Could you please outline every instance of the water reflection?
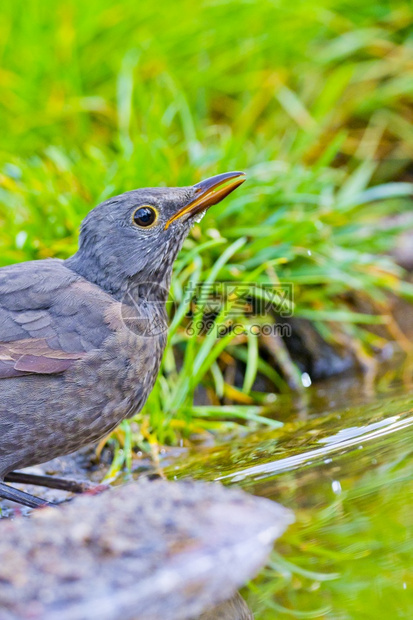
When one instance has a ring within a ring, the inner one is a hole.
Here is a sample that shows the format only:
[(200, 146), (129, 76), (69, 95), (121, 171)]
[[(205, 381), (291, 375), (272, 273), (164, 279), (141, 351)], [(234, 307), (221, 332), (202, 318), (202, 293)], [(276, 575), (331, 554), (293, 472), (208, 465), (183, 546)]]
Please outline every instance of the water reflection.
[(360, 427), (351, 427), (342, 429), (332, 436), (324, 437), (317, 441), (325, 446), (321, 448), (313, 449), (296, 455), (285, 457), (274, 462), (253, 466), (238, 472), (216, 477), (221, 481), (228, 478), (233, 482), (239, 482), (243, 479), (252, 477), (256, 479), (279, 473), (312, 464), (321, 458), (326, 462), (327, 457), (335, 453), (354, 448), (361, 449), (366, 442), (372, 441), (413, 425), (413, 416), (404, 417), (392, 416), (387, 419), (371, 424)]
[(283, 412), (285, 424), (282, 429), (257, 433), (214, 449), (198, 449), (191, 457), (168, 468), (167, 475), (178, 477), (192, 476), (240, 486), (252, 493), (273, 499), (295, 511), (297, 521), (278, 542), (270, 564), (244, 593), (257, 620), (271, 620), (275, 618), (324, 618), (328, 620), (341, 620), (413, 617), (413, 573), (411, 569), (413, 554), (413, 397), (392, 391), (372, 399), (356, 395), (357, 406), (351, 407), (347, 399), (345, 410), (336, 403), (317, 412), (314, 405), (308, 408), (306, 421), (296, 414)]

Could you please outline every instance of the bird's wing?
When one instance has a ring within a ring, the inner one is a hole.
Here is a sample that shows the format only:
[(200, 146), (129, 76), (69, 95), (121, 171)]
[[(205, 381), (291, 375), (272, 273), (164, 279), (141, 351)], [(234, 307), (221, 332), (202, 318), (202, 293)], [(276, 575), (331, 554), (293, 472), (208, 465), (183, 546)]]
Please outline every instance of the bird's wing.
[(64, 372), (75, 362), (83, 358), (89, 351), (99, 348), (102, 343), (112, 332), (106, 316), (114, 302), (111, 297), (99, 288), (65, 267), (62, 261), (54, 260), (47, 260), (18, 264), (0, 269), (0, 378), (16, 377), (29, 374), (55, 374)]
[(81, 352), (77, 353), (70, 353), (50, 348), (45, 339), (24, 339), (5, 343), (0, 343), (0, 378), (2, 378), (32, 374), (53, 374), (60, 373), (68, 369), (75, 361), (80, 359), (86, 354)]

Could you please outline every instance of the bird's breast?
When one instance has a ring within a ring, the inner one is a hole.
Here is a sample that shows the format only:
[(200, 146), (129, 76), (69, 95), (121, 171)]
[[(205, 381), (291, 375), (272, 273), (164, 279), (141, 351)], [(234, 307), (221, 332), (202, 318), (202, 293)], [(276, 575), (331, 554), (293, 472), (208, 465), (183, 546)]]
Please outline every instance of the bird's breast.
[(73, 378), (78, 390), (78, 394), (83, 398), (88, 399), (92, 396), (95, 402), (99, 403), (100, 421), (106, 428), (106, 423), (112, 426), (118, 424), (121, 420), (138, 412), (144, 404), (155, 383), (159, 370), (167, 338), (166, 328), (158, 333), (150, 335), (138, 333), (124, 325), (105, 341), (100, 349), (92, 353), (78, 365)]

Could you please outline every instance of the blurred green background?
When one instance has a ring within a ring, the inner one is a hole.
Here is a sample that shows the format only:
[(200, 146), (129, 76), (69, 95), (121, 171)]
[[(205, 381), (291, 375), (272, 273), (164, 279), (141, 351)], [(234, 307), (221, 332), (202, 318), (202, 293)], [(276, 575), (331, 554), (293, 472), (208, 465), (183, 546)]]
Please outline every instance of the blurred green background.
[[(176, 263), (171, 295), (176, 302), (162, 372), (143, 412), (120, 427), (111, 440), (114, 461), (108, 477), (131, 465), (136, 446), (157, 458), (159, 445), (186, 443), (193, 433), (239, 433), (238, 419), (251, 428), (266, 421), (275, 428), (288, 392), (303, 390), (302, 370), (279, 338), (269, 348), (251, 330), (243, 337), (189, 334), (185, 317), (190, 305), (184, 291), (187, 285), (215, 281), (294, 284), (294, 318), (307, 319), (325, 343), (351, 353), (362, 367), (370, 369), (391, 340), (406, 351), (412, 347), (392, 312), (396, 298), (413, 299), (411, 277), (392, 257), (402, 232), (413, 231), (412, 193), (413, 187), (413, 4), (407, 0), (295, 0), (223, 0), (156, 4), (147, 0), (2, 0), (0, 7), (0, 264), (54, 256), (64, 258), (76, 251), (78, 224), (91, 207), (109, 196), (142, 186), (192, 184), (205, 177), (229, 170), (246, 170), (248, 182), (195, 226)], [(381, 445), (373, 455), (381, 469), (376, 477), (367, 470), (372, 463), (351, 457), (367, 475), (354, 483), (343, 478), (343, 497), (331, 499), (331, 478), (310, 477), (303, 493), (295, 472), (269, 495), (290, 505), (298, 512), (298, 524), (281, 549), (287, 560), (276, 558), (275, 571), (261, 575), (256, 592), (257, 617), (366, 618), (385, 615), (406, 619), (411, 600), (402, 598), (402, 584), (408, 580), (412, 544), (407, 534), (410, 471), (407, 435)], [(245, 452), (252, 459), (266, 458), (275, 442), (260, 443), (255, 454), (246, 438)], [(283, 427), (291, 432), (290, 453), (297, 453), (296, 436), (304, 433), (301, 422)], [(367, 424), (372, 414), (369, 410), (365, 419), (355, 418), (354, 425)], [(344, 580), (333, 580), (330, 571), (344, 573)], [(328, 604), (334, 611), (306, 611)], [(248, 326), (249, 318), (240, 314), (238, 320)], [(231, 458), (238, 467), (236, 445)], [(348, 425), (349, 410), (340, 423)], [(223, 464), (232, 462), (225, 451)], [(336, 399), (347, 403), (342, 391)]]
[[(51, 256), (66, 257), (76, 250), (78, 224), (92, 206), (111, 195), (142, 186), (190, 184), (222, 171), (245, 169), (249, 179), (235, 195), (214, 210), (194, 230), (177, 262), (172, 292), (177, 304), (163, 371), (145, 411), (150, 413), (149, 436), (153, 431), (160, 442), (174, 442), (195, 418), (199, 427), (213, 428), (220, 405), (227, 404), (226, 414), (254, 418), (268, 401), (257, 380), (261, 377), (269, 393), (301, 388), (300, 373), (278, 340), (269, 353), (252, 333), (241, 339), (189, 336), (183, 326), (188, 304), (183, 291), (188, 282), (221, 280), (273, 284), (291, 282), (294, 286), (294, 316), (308, 319), (326, 342), (350, 350), (364, 365), (395, 338), (403, 348), (410, 346), (392, 317), (389, 293), (412, 299), (412, 289), (402, 268), (387, 254), (399, 240), (399, 233), (413, 227), (412, 194), (413, 7), (409, 1), (373, 2), (318, 0), (313, 1), (179, 1), (158, 6), (149, 1), (3, 0), (0, 10), (0, 114), (2, 133), (0, 148), (0, 236), (2, 264)], [(204, 385), (209, 402), (193, 405), (198, 384)], [(225, 371), (235, 360), (244, 375), (241, 381)], [(370, 324), (382, 325), (371, 331)]]

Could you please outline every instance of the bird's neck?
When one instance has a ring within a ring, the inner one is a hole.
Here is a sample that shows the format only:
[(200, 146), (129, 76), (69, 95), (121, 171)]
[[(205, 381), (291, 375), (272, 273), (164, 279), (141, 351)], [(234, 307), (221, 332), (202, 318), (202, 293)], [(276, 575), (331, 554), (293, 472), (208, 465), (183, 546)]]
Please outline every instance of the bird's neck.
[(154, 265), (152, 270), (130, 274), (119, 270), (119, 266), (115, 264), (111, 270), (111, 264), (106, 261), (104, 265), (100, 265), (98, 260), (91, 261), (80, 251), (65, 261), (65, 266), (77, 273), (90, 282), (100, 287), (118, 301), (122, 302), (131, 297), (137, 297), (137, 301), (146, 299), (163, 303), (167, 301), (171, 281), (172, 265), (165, 261), (159, 265)]

